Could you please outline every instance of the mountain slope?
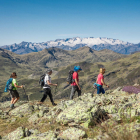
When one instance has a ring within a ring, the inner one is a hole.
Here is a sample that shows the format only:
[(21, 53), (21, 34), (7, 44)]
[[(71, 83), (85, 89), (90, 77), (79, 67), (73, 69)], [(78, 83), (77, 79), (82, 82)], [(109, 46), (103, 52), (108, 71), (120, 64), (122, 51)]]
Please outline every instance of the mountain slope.
[(74, 50), (84, 46), (87, 46), (95, 50), (100, 50), (107, 49), (123, 54), (129, 54), (140, 50), (140, 45), (138, 44), (134, 44), (126, 42), (121, 41), (117, 39), (105, 38), (95, 38), (91, 37), (87, 38), (83, 38), (75, 37), (76, 38), (58, 39), (54, 41), (49, 41), (40, 43), (22, 42), (18, 44), (14, 43), (16, 44), (1, 46), (1, 48), (9, 50), (18, 54), (24, 54), (33, 52), (37, 52), (42, 50), (46, 48), (49, 48), (54, 47), (66, 50)]
[[(87, 62), (88, 63), (103, 62), (115, 60), (127, 56), (120, 54), (116, 53), (109, 50), (96, 51), (88, 47), (83, 47), (76, 50), (68, 51), (57, 48), (53, 48), (45, 49), (39, 52), (29, 53), (30, 54), (19, 55), (7, 50), (1, 49), (0, 50), (0, 66), (1, 64), (0, 71), (1, 69), (0, 78), (0, 95), (2, 98), (6, 96), (10, 98), (8, 93), (3, 93), (6, 82), (9, 78), (10, 74), (15, 71), (17, 72), (19, 84), (26, 84), (28, 89), (28, 94), (31, 94), (31, 98), (37, 98), (41, 96), (42, 95), (37, 93), (41, 90), (38, 83), (40, 75), (41, 75), (47, 70), (45, 69), (49, 67), (54, 70), (53, 73), (52, 77), (57, 76), (55, 77), (59, 77), (57, 69), (62, 67), (67, 66), (70, 64), (74, 64), (75, 63), (79, 64), (83, 61)], [(62, 82), (65, 82), (65, 78), (61, 77), (58, 79)], [(20, 89), (19, 88), (19, 92), (23, 93), (21, 95), (25, 93), (22, 91), (24, 90)]]
[[(73, 69), (74, 65), (79, 65), (82, 67), (83, 71), (79, 73), (80, 85), (82, 89), (82, 93), (87, 92), (94, 92), (93, 84), (96, 80), (100, 67), (106, 67), (105, 79), (106, 83), (110, 86), (110, 89), (113, 89), (119, 86), (128, 85), (132, 85), (135, 83), (140, 83), (140, 53), (138, 52), (131, 55), (126, 56), (119, 54), (113, 52), (109, 50), (95, 51), (88, 47), (78, 48), (78, 51), (74, 50), (72, 51), (68, 51), (57, 48), (53, 48), (45, 49), (39, 52), (22, 55), (18, 55), (6, 50), (1, 49), (0, 57), (2, 61), (0, 61), (2, 66), (0, 78), (0, 101), (5, 100), (4, 96), (10, 100), (9, 94), (3, 93), (4, 88), (7, 80), (12, 72), (16, 71), (18, 75), (18, 80), (17, 78), (19, 84), (26, 84), (26, 89), (29, 96), (31, 100), (35, 99), (39, 100), (42, 96), (40, 87), (38, 83), (40, 75), (45, 71), (46, 71), (46, 67), (50, 67), (52, 65), (53, 72), (52, 79), (53, 84), (58, 82), (58, 88), (55, 93), (55, 89), (56, 88), (52, 87), (52, 92), (54, 97), (57, 98), (68, 98), (71, 90), (70, 86), (63, 88), (67, 85), (66, 80), (69, 70)], [(21, 99), (24, 94), (23, 90), (19, 88), (19, 92), (21, 97)], [(8, 62), (7, 64), (4, 62)], [(55, 66), (60, 65), (57, 67)]]
[[(106, 72), (104, 76), (105, 78), (105, 82), (111, 87), (108, 89), (114, 89), (119, 86), (132, 85), (136, 83), (140, 84), (140, 53), (135, 53), (135, 54), (127, 56), (126, 58), (122, 58), (115, 61), (109, 62), (103, 62), (91, 63), (83, 62), (79, 63), (71, 64), (69, 66), (57, 69), (58, 71), (57, 75), (54, 77), (54, 81), (59, 83), (60, 84), (59, 87), (58, 92), (56, 96), (57, 98), (61, 98), (65, 97), (66, 98), (70, 96), (71, 86), (64, 88), (67, 84), (66, 85), (65, 80), (68, 74), (68, 71), (74, 67), (76, 65), (80, 65), (82, 68), (84, 70), (79, 73), (80, 82), (80, 85), (82, 89), (82, 93), (89, 92), (96, 92), (93, 88), (93, 83), (95, 83), (99, 72), (99, 68), (104, 67), (106, 70)], [(105, 86), (105, 90), (109, 90), (106, 88)]]
[(37, 52), (32, 53), (23, 55), (20, 56), (21, 60), (25, 62), (27, 64), (33, 64), (40, 65), (44, 67), (56, 67), (65, 66), (71, 63), (76, 62), (86, 61), (87, 62), (101, 62), (110, 61), (118, 59), (122, 57), (125, 57), (125, 55), (119, 54), (109, 50), (96, 51), (88, 47), (83, 47), (76, 50), (71, 51), (63, 50), (58, 48), (54, 48), (44, 49), (43, 51)]

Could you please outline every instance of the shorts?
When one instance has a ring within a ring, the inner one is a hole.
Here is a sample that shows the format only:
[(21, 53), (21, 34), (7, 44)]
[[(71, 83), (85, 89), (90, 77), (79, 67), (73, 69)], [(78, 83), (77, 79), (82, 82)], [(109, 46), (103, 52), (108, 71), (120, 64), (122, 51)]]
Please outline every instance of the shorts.
[(100, 93), (104, 94), (105, 92), (103, 87), (102, 86), (102, 85), (98, 86), (97, 87), (97, 94), (101, 94)]
[(13, 91), (9, 91), (11, 96), (11, 98), (16, 98), (14, 97), (18, 98), (19, 96), (19, 92), (18, 94), (17, 90), (11, 90)]

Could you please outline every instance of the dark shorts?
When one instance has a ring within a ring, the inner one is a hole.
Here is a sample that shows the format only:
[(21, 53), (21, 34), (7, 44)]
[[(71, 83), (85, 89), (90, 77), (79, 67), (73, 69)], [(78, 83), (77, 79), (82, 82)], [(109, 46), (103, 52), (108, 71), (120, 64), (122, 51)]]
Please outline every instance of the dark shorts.
[(14, 90), (10, 91), (11, 98), (16, 98), (14, 97), (18, 98), (19, 96), (19, 92), (18, 94), (17, 90)]
[(104, 94), (105, 92), (102, 86), (97, 86), (97, 94), (101, 94), (100, 93)]

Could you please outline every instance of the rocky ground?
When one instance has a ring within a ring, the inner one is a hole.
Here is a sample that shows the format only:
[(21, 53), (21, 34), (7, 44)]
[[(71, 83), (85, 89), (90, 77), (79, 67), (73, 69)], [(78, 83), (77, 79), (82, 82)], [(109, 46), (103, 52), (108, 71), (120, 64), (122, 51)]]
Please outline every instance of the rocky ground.
[(54, 107), (50, 107), (46, 104), (42, 105), (38, 105), (32, 101), (29, 102), (21, 101), (16, 104), (16, 108), (9, 111), (10, 102), (6, 102), (0, 103), (0, 139), (5, 140), (17, 140), (21, 139), (26, 140), (77, 140), (81, 139), (88, 140), (123, 140), (140, 139), (140, 93), (136, 94), (129, 94), (123, 91), (121, 87), (119, 87), (113, 91), (109, 90), (103, 95), (92, 95), (91, 93), (87, 93), (73, 100), (62, 100), (58, 105)]

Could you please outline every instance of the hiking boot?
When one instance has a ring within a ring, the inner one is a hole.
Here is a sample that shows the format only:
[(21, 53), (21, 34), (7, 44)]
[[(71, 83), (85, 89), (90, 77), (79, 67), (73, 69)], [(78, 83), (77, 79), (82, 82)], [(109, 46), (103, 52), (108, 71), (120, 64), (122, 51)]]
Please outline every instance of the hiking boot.
[(37, 105), (42, 105), (44, 103), (42, 102), (38, 102)]
[(13, 103), (12, 105), (11, 103), (10, 107), (11, 109), (15, 108)]
[(56, 103), (52, 103), (53, 107), (54, 106), (58, 105)]

